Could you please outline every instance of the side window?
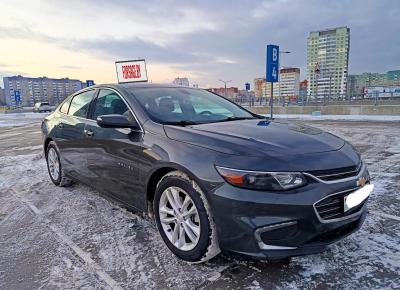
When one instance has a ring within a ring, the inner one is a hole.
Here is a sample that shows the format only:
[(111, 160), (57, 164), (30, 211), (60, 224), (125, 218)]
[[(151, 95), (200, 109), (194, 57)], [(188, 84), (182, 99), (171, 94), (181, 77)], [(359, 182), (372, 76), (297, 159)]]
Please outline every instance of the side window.
[(92, 90), (80, 94), (73, 97), (69, 110), (68, 114), (70, 115), (87, 118), (86, 117), (87, 111), (89, 107), (89, 105), (92, 99), (94, 91)]
[(60, 108), (59, 111), (65, 114), (68, 114), (69, 104), (70, 106), (71, 99), (69, 99), (63, 103)]
[(115, 114), (123, 115), (129, 117), (130, 117), (130, 111), (125, 103), (117, 93), (111, 90), (107, 89), (101, 89), (95, 103), (92, 119), (96, 120), (98, 116), (104, 115)]

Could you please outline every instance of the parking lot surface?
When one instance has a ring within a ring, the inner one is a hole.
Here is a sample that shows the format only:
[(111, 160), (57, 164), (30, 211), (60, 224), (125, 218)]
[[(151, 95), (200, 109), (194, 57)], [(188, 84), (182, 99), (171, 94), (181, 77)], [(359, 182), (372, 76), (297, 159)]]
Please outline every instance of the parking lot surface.
[(0, 114), (0, 289), (211, 289), (326, 289), (400, 289), (400, 122), (352, 121), (307, 121), (307, 124), (326, 130), (351, 142), (361, 153), (370, 171), (375, 188), (368, 205), (369, 215), (360, 231), (331, 246), (322, 254), (292, 258), (290, 262), (275, 262), (243, 260), (222, 255), (204, 264), (191, 264), (178, 260), (163, 243), (152, 221), (148, 218), (128, 211), (107, 197), (84, 185), (77, 183), (68, 188), (60, 188), (53, 185), (48, 176), (41, 145), (40, 121), (46, 114)]

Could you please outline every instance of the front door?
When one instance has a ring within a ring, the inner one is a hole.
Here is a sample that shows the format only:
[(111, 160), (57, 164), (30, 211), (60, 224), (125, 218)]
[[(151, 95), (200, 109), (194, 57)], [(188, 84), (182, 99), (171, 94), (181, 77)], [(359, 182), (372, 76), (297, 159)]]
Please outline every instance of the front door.
[(141, 169), (146, 161), (143, 157), (143, 148), (142, 144), (143, 132), (139, 132), (128, 129), (100, 128), (96, 122), (97, 117), (102, 115), (115, 114), (125, 115), (129, 118), (135, 118), (123, 99), (116, 91), (109, 89), (100, 89), (98, 96), (95, 100), (92, 108), (91, 117), (92, 121), (87, 124), (85, 128), (85, 135), (87, 139), (88, 165), (88, 170), (93, 183), (98, 189), (106, 191), (122, 201), (141, 210), (145, 210), (146, 200), (144, 181), (141, 177)]

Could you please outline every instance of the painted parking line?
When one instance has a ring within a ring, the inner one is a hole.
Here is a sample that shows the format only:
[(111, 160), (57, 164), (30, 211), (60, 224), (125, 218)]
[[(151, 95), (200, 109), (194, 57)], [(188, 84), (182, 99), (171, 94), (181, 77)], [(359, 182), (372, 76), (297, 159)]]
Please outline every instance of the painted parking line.
[(45, 217), (40, 209), (39, 209), (32, 203), (21, 195), (17, 193), (14, 189), (10, 189), (11, 194), (25, 205), (28, 209), (41, 218), (46, 226), (53, 232), (58, 236), (59, 240), (68, 246), (78, 256), (83, 260), (90, 269), (94, 272), (109, 286), (114, 290), (125, 290), (119, 284), (118, 282), (113, 279), (110, 275), (106, 273), (102, 267), (93, 260), (90, 256), (90, 254), (84, 251), (67, 236), (55, 225), (51, 221)]
[(375, 215), (386, 218), (396, 220), (396, 221), (400, 221), (400, 217), (393, 215), (384, 213), (376, 212), (378, 211), (369, 210), (369, 212)]

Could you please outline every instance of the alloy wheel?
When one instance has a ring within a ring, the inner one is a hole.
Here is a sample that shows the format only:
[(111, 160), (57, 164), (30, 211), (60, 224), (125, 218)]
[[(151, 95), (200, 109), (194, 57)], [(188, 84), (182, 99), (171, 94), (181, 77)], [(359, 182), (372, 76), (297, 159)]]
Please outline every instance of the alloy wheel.
[(163, 231), (173, 245), (178, 249), (182, 251), (191, 251), (197, 244), (200, 237), (200, 223), (199, 214), (195, 204), (187, 192), (180, 188), (173, 186), (174, 187), (169, 187), (164, 190), (161, 196), (159, 206), (159, 215)]
[(58, 180), (58, 179), (60, 175), (60, 166), (57, 152), (56, 151), (54, 148), (50, 148), (48, 152), (47, 160), (49, 168), (49, 171), (51, 176), (54, 180)]

